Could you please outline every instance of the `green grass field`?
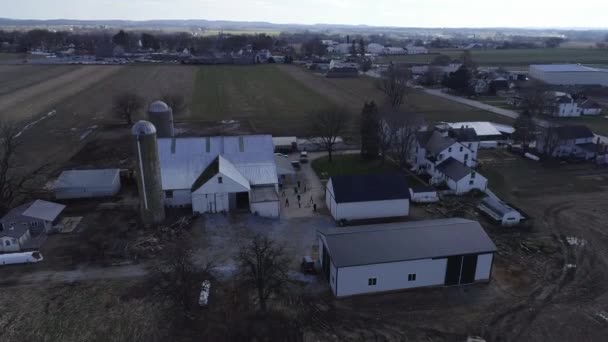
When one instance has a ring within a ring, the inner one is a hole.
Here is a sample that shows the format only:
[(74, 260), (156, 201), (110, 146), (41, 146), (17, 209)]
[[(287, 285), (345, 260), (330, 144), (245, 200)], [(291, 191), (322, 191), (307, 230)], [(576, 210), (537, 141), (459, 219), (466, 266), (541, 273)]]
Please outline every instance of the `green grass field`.
[(368, 160), (364, 159), (358, 154), (344, 154), (340, 155), (333, 155), (333, 159), (331, 163), (327, 157), (323, 157), (313, 160), (311, 164), (312, 168), (321, 178), (326, 179), (332, 176), (343, 175), (357, 175), (379, 173), (397, 171), (399, 170), (395, 164), (387, 160), (383, 164), (381, 160)]
[(263, 132), (282, 134), (304, 134), (307, 127), (307, 117), (312, 113), (331, 104), (328, 100), (304, 85), (296, 81), (273, 65), (262, 65), (258, 66), (201, 66), (197, 72), (193, 97), (191, 118), (207, 121), (216, 121), (225, 119), (250, 120), (256, 129)]
[[(544, 63), (578, 63), (598, 65), (608, 65), (608, 54), (605, 50), (576, 48), (558, 48), (552, 49), (540, 48), (538, 49), (509, 49), (505, 50), (489, 49), (470, 50), (476, 63), (483, 66), (515, 66)], [(432, 61), (436, 54), (431, 54), (427, 55), (418, 55), (382, 57), (378, 59), (383, 62), (392, 61), (415, 63), (424, 63)], [(440, 49), (430, 51), (433, 53), (439, 53), (447, 55), (453, 58), (459, 58), (462, 54), (463, 50), (459, 49)]]

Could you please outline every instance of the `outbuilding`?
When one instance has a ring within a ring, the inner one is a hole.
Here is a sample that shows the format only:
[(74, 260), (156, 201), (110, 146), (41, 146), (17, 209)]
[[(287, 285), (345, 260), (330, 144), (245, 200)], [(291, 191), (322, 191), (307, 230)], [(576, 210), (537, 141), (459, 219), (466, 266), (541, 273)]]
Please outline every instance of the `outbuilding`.
[(401, 174), (396, 173), (392, 174), (356, 175), (332, 176), (326, 186), (326, 204), (333, 218), (337, 221), (400, 217), (409, 215), (409, 204), (410, 196), (408, 183), (406, 177)]
[(322, 273), (328, 280), (335, 296), (340, 297), (421, 287), (462, 285), (490, 281), (494, 254), (497, 248), (478, 222), (459, 218), (444, 219), (412, 222), (404, 222), (317, 231)]
[(71, 170), (63, 171), (53, 187), (55, 198), (60, 199), (92, 198), (101, 197), (108, 197), (115, 196), (120, 190), (121, 186), (120, 173), (120, 169), (99, 169), (95, 170)]
[(443, 179), (448, 187), (456, 194), (464, 194), (476, 189), (484, 192), (487, 188), (487, 179), (478, 173), (473, 169), (467, 166), (455, 159), (450, 157), (436, 167), (437, 171), (443, 176)]
[(521, 213), (510, 206), (506, 203), (497, 198), (492, 196), (487, 196), (489, 197), (484, 198), (478, 207), (479, 209), (490, 217), (498, 222), (503, 226), (510, 226), (519, 224), (522, 218)]
[(439, 197), (438, 196), (437, 191), (434, 187), (430, 186), (422, 185), (413, 186), (409, 189), (411, 201), (415, 203), (431, 203), (439, 201)]

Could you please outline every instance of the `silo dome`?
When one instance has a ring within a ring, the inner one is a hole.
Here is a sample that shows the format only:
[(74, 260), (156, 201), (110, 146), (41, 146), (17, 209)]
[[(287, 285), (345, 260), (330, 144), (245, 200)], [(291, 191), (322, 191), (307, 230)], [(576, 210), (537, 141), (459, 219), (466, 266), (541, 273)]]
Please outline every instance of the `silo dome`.
[(140, 135), (149, 135), (156, 134), (156, 128), (151, 122), (143, 120), (139, 121), (133, 125), (132, 130), (132, 134), (137, 136)]
[(153, 113), (168, 112), (170, 108), (169, 107), (165, 102), (161, 101), (156, 101), (151, 104), (150, 105), (148, 111), (149, 113)]

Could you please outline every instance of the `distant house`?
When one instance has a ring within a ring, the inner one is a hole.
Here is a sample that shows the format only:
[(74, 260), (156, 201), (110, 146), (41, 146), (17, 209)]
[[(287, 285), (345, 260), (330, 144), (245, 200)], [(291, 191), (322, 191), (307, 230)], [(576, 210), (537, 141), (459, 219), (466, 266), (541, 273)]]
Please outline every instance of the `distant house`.
[(579, 101), (577, 101), (578, 108), (579, 106), (581, 114), (582, 115), (599, 115), (601, 114), (603, 110), (601, 106), (596, 102), (592, 100), (588, 99), (583, 99)]
[(2, 242), (1, 252), (17, 252), (26, 248), (27, 243), (32, 236), (37, 236), (43, 233), (47, 233), (53, 230), (58, 223), (58, 219), (61, 213), (65, 209), (65, 205), (39, 200), (16, 207), (9, 211), (5, 216), (0, 219), (0, 242)]
[(331, 54), (349, 54), (351, 50), (352, 46), (352, 44), (344, 43), (340, 43), (340, 44), (328, 46), (327, 48), (327, 52)]
[(400, 217), (409, 215), (409, 204), (410, 196), (408, 182), (404, 175), (399, 173), (392, 174), (356, 175), (332, 176), (326, 186), (326, 205), (335, 221)]
[(421, 46), (408, 45), (405, 49), (408, 55), (424, 54), (428, 54), (429, 53), (427, 48), (423, 46)]
[(351, 63), (343, 62), (335, 60), (332, 60), (329, 65), (329, 69), (327, 73), (326, 72), (326, 77), (331, 78), (343, 78), (358, 77), (359, 75), (358, 69), (356, 63)]
[(332, 293), (337, 297), (341, 297), (432, 286), (450, 286), (489, 282), (491, 278), (493, 258), (497, 248), (478, 222), (459, 218), (394, 223), (322, 230), (317, 231), (322, 276), (329, 281)]
[(536, 144), (536, 148), (539, 153), (549, 155), (552, 157), (575, 157), (588, 160), (594, 158), (600, 150), (600, 146), (595, 142), (596, 138), (592, 131), (586, 125), (565, 125), (563, 126), (545, 128), (537, 137)]
[(384, 45), (383, 45), (376, 43), (371, 43), (367, 45), (366, 51), (369, 53), (378, 55), (383, 53), (385, 48)]
[[(573, 96), (567, 93), (555, 91), (553, 92), (547, 92), (546, 95), (550, 101), (544, 114), (557, 117), (579, 117), (582, 115), (598, 115), (602, 113), (602, 108), (599, 104), (592, 100), (583, 98), (581, 99), (575, 100)], [(518, 94), (511, 97), (506, 101), (510, 104), (516, 107), (520, 107), (524, 105), (524, 95)]]

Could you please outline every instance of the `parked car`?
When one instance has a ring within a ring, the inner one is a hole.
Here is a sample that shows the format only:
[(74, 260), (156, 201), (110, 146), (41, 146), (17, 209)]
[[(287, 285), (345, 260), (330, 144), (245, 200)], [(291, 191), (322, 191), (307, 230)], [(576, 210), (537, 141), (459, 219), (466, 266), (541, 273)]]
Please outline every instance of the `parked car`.
[(301, 151), (300, 154), (300, 163), (308, 163), (308, 156), (307, 151)]
[(305, 274), (314, 274), (316, 273), (315, 264), (314, 260), (309, 256), (305, 256), (302, 258), (301, 267), (301, 272)]
[(294, 169), (299, 170), (301, 167), (301, 165), (299, 161), (291, 161), (291, 164)]

